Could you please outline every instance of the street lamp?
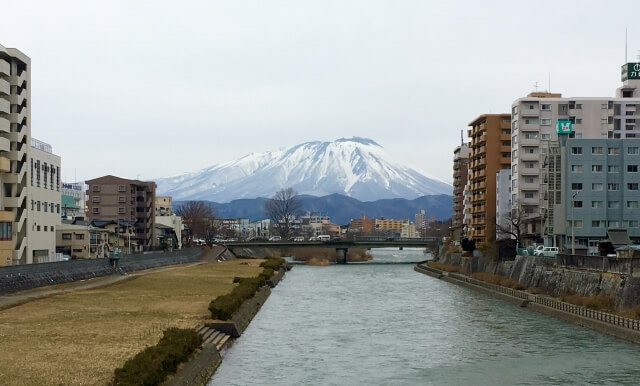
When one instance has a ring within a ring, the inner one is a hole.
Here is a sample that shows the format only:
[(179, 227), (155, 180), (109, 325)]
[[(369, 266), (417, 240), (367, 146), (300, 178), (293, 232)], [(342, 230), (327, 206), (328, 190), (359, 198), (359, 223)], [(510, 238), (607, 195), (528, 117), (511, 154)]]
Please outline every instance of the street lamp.
[(574, 230), (575, 226), (574, 221), (574, 200), (576, 196), (578, 193), (578, 191), (575, 191), (572, 196), (571, 201), (571, 237), (572, 247), (571, 249), (572, 251), (571, 255), (575, 255), (575, 247)]

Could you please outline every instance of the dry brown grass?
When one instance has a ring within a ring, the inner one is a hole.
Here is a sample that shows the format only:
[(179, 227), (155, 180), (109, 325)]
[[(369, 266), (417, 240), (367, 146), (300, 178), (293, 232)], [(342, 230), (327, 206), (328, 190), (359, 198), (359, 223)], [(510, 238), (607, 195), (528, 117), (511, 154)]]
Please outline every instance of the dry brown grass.
[(475, 273), (471, 275), (475, 279), (494, 284), (518, 290), (524, 290), (526, 287), (521, 283), (509, 278), (498, 275), (485, 273)]
[(322, 258), (318, 258), (314, 257), (306, 261), (306, 265), (315, 266), (329, 266), (330, 264), (329, 260)]
[(434, 261), (429, 261), (428, 260), (427, 265), (428, 266), (435, 269), (448, 272), (452, 272), (456, 273), (460, 272), (460, 268), (459, 266), (446, 264), (440, 262)]
[(536, 295), (541, 294), (546, 294), (546, 292), (541, 289), (537, 287), (531, 287), (527, 288), (527, 291), (532, 294)]
[(210, 315), (207, 309), (209, 303), (213, 298), (231, 291), (235, 276), (252, 277), (263, 270), (258, 266), (262, 260), (234, 260), (219, 263), (215, 262), (150, 274), (109, 286), (84, 291), (66, 292), (60, 295), (32, 301), (0, 312), (0, 350), (2, 357), (0, 364), (0, 385), (40, 385), (61, 384), (68, 385), (107, 384), (112, 376), (113, 370), (145, 347), (157, 342), (165, 328), (172, 326), (186, 328), (192, 328), (204, 322)]
[(575, 294), (564, 294), (560, 296), (560, 300), (566, 302), (591, 309), (599, 311), (610, 312), (614, 311), (613, 301), (611, 297), (612, 296), (601, 294), (586, 296), (579, 295)]

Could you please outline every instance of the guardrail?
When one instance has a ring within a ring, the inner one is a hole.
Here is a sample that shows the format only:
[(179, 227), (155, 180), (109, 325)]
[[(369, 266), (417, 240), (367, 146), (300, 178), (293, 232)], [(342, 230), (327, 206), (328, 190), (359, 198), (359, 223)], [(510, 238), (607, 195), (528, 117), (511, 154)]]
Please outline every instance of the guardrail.
[[(527, 292), (489, 283), (460, 274), (454, 273), (449, 273), (446, 275), (454, 279), (458, 280), (514, 297), (561, 311), (603, 322), (612, 325), (630, 329), (636, 331), (640, 331), (640, 320), (628, 318), (605, 312), (594, 310), (581, 306), (561, 301), (547, 296), (535, 295)], [(446, 273), (424, 265), (428, 270), (438, 272), (442, 274)]]
[(634, 271), (640, 271), (640, 258), (634, 257), (633, 258), (600, 256), (573, 255), (569, 254), (558, 254), (556, 259), (558, 267), (573, 268), (579, 268), (593, 270), (602, 272), (606, 272), (629, 275), (632, 275)]

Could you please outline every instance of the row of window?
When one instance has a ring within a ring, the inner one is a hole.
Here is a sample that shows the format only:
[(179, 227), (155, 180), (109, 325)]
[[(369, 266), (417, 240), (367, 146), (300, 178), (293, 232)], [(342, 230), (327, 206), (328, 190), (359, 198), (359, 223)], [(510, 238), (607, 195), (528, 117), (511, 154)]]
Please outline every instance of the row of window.
[[(591, 155), (603, 155), (603, 147), (591, 147)], [(639, 147), (627, 147), (627, 154), (632, 155), (636, 155), (640, 154)], [(608, 155), (616, 155), (620, 154), (620, 147), (608, 147)], [(582, 147), (571, 147), (571, 154), (576, 155), (580, 155), (584, 153)]]
[(60, 204), (37, 201), (31, 200), (31, 210), (32, 210), (55, 213), (60, 213)]
[[(55, 187), (57, 191), (60, 191), (60, 170), (59, 166), (49, 165), (45, 162), (41, 164), (40, 160), (34, 160), (32, 157), (30, 161), (31, 171), (30, 175), (31, 177), (31, 186), (41, 187), (41, 170), (44, 177), (42, 180), (43, 186), (46, 190), (48, 188), (52, 190), (54, 189), (54, 174), (55, 176)], [(35, 176), (35, 185), (34, 182), (34, 174)]]
[[(607, 165), (607, 173), (620, 173), (620, 165)], [(603, 172), (603, 165), (599, 164), (591, 165), (591, 171), (595, 173)], [(581, 173), (583, 170), (583, 165), (571, 165), (571, 171), (575, 173)], [(638, 173), (638, 165), (627, 165), (627, 173)]]
[[(639, 201), (631, 201), (626, 201), (626, 209), (639, 209)], [(607, 208), (612, 209), (620, 209), (620, 201), (607, 201)], [(603, 208), (604, 201), (600, 201), (596, 200), (597, 201), (591, 201), (591, 209), (599, 209)], [(583, 201), (577, 200), (573, 202), (573, 207), (578, 208), (583, 208)]]
[[(92, 209), (92, 213), (95, 214), (100, 214), (100, 208), (98, 207), (93, 207)], [(126, 208), (124, 207), (119, 207), (118, 209), (118, 213), (121, 214), (125, 214), (126, 212)]]
[[(43, 226), (45, 232), (50, 231), (50, 232), (54, 232), (54, 226), (45, 226), (47, 225)], [(36, 231), (41, 231), (41, 226), (39, 225), (36, 226)]]
[[(607, 221), (603, 220), (592, 220), (591, 225), (592, 228), (602, 228), (606, 225), (609, 228), (617, 228), (621, 227), (628, 228), (638, 228), (640, 225), (638, 220), (626, 220), (622, 221), (612, 220)], [(583, 228), (583, 220), (574, 220), (574, 228)], [(571, 222), (569, 219), (567, 227), (571, 227)]]
[[(607, 183), (607, 191), (616, 191), (620, 190), (620, 183)], [(591, 191), (602, 191), (604, 187), (604, 183), (592, 183)], [(639, 183), (626, 183), (627, 190), (634, 191), (639, 190)], [(579, 191), (583, 190), (583, 183), (571, 183), (571, 190), (575, 191)]]
[[(118, 191), (121, 192), (127, 192), (126, 185), (119, 185), (118, 187)], [(93, 186), (91, 188), (93, 192), (100, 192), (100, 185), (91, 185)]]
[[(101, 197), (99, 196), (92, 196), (92, 202), (96, 203), (100, 203), (101, 201)], [(126, 203), (126, 197), (124, 196), (118, 196), (118, 202), (121, 203)]]
[[(70, 233), (62, 233), (62, 239), (65, 240), (71, 240), (72, 238), (72, 234)], [(77, 240), (84, 240), (84, 234), (76, 234), (74, 233), (76, 241)]]

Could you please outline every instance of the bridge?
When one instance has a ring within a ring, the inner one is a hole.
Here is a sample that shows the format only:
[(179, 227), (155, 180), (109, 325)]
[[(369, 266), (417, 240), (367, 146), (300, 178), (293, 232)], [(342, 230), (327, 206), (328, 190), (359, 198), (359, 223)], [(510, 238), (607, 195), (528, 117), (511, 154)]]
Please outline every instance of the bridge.
[(223, 242), (229, 248), (237, 247), (246, 248), (331, 248), (335, 248), (337, 255), (337, 264), (347, 264), (347, 253), (349, 248), (361, 248), (365, 249), (380, 248), (398, 248), (401, 250), (404, 248), (424, 248), (430, 250), (436, 258), (439, 252), (439, 248), (442, 243), (442, 239), (438, 237), (414, 238), (391, 238), (369, 237), (359, 237), (353, 240), (310, 241), (249, 241)]

